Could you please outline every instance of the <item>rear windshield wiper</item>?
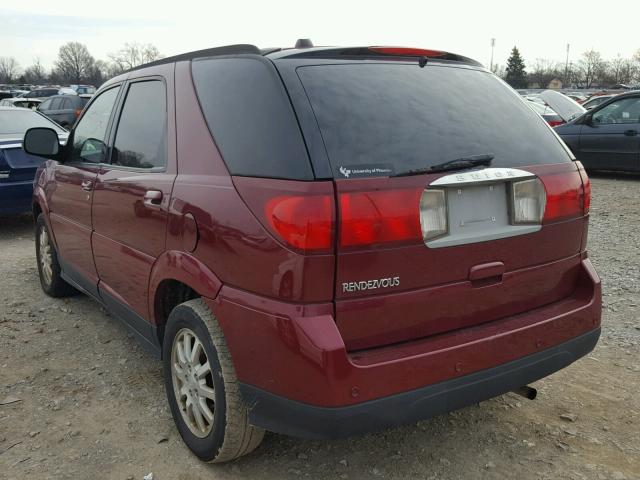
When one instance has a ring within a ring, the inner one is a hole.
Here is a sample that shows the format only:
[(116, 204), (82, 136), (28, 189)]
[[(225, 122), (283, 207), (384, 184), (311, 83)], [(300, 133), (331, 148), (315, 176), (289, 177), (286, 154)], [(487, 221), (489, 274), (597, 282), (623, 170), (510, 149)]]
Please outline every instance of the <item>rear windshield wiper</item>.
[(444, 172), (444, 171), (457, 170), (483, 165), (489, 165), (494, 158), (494, 154), (481, 154), (464, 157), (462, 157), (442, 163), (422, 168), (409, 170), (392, 176), (397, 177), (417, 175), (429, 173)]

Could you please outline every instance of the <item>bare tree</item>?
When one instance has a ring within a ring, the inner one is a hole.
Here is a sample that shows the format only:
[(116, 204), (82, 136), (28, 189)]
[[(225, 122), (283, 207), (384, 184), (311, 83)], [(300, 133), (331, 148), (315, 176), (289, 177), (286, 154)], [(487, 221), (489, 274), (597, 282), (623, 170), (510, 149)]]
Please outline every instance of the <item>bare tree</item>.
[(608, 63), (607, 74), (606, 76), (611, 84), (628, 84), (632, 82), (635, 72), (636, 67), (634, 64), (633, 60), (624, 58), (619, 55)]
[(90, 54), (86, 46), (77, 42), (70, 42), (60, 47), (57, 61), (55, 63), (56, 68), (59, 72), (64, 80), (80, 84), (83, 79), (85, 79), (91, 75), (94, 62), (94, 58)]
[(89, 83), (96, 86), (100, 86), (105, 80), (109, 78), (109, 64), (102, 60), (96, 60), (93, 65), (91, 72), (88, 78)]
[(633, 56), (631, 60), (633, 66), (632, 79), (637, 81), (640, 82), (640, 49), (638, 49)]
[(558, 64), (547, 59), (537, 58), (534, 63), (529, 69), (529, 83), (537, 83), (540, 88), (546, 88), (547, 86), (553, 79), (561, 76)]
[(14, 57), (0, 57), (0, 82), (7, 83), (11, 83), (18, 75), (20, 70), (20, 66)]
[(37, 84), (43, 83), (46, 79), (46, 73), (44, 68), (41, 63), (40, 58), (36, 57), (32, 65), (26, 68), (24, 74), (24, 78), (26, 83)]
[(606, 63), (602, 58), (600, 52), (593, 50), (591, 50), (583, 53), (578, 66), (582, 82), (586, 88), (591, 88), (595, 82), (601, 80), (606, 68)]
[(115, 53), (109, 54), (110, 59), (114, 65), (114, 71), (118, 73), (138, 66), (147, 63), (154, 61), (163, 57), (155, 46), (149, 43), (145, 44), (135, 43), (125, 43), (124, 47)]

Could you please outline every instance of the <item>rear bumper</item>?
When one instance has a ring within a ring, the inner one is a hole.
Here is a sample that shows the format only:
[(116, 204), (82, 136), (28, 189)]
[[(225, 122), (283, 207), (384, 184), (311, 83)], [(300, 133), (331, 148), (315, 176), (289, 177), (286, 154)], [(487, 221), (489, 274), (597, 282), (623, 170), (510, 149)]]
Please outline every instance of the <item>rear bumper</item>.
[(566, 366), (594, 347), (601, 319), (601, 292), (600, 281), (589, 259), (582, 259), (575, 290), (566, 298), (520, 314), (404, 343), (354, 352), (348, 351), (334, 320), (332, 304), (296, 305), (265, 298), (224, 286), (215, 300), (207, 300), (223, 329), (239, 381), (252, 410), (252, 422), (268, 429), (306, 437), (320, 437), (360, 432), (368, 424), (377, 428), (431, 416), (497, 395), (535, 380)]
[(250, 407), (250, 422), (267, 430), (303, 438), (338, 438), (415, 422), (461, 408), (502, 394), (547, 376), (569, 365), (592, 350), (598, 342), (600, 327), (556, 346), (498, 366), (410, 391), (346, 407), (325, 408), (294, 401), (242, 383), (241, 390)]

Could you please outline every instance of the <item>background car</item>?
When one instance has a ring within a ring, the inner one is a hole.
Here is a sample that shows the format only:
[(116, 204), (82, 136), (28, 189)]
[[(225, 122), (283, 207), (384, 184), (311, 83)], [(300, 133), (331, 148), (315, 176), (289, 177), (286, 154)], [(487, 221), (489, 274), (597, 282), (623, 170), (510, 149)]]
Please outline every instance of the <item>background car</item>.
[(550, 126), (555, 127), (566, 122), (550, 107), (546, 105), (543, 105), (537, 102), (532, 101), (528, 101), (529, 107), (533, 109), (536, 113), (540, 114), (543, 118)]
[(0, 106), (18, 107), (23, 108), (36, 109), (37, 107), (42, 101), (41, 99), (31, 98), (16, 97), (14, 98), (9, 98), (0, 100)]
[(55, 95), (57, 95), (59, 91), (59, 88), (49, 87), (45, 87), (43, 88), (38, 88), (30, 92), (29, 95), (31, 97), (40, 98), (45, 97), (49, 97)]
[(96, 91), (95, 87), (91, 85), (70, 85), (70, 88), (74, 90), (78, 95), (83, 94), (93, 95)]
[(544, 92), (543, 97), (568, 123), (555, 127), (556, 131), (587, 169), (625, 171), (640, 171), (640, 90), (614, 96), (588, 112), (579, 105), (573, 105), (557, 95), (562, 95), (555, 92)]
[(49, 127), (56, 131), (61, 142), (66, 142), (68, 132), (59, 125), (42, 115), (32, 110), (21, 108), (0, 106), (0, 214), (17, 214), (31, 211), (33, 180), (37, 169), (45, 159), (27, 154), (21, 148), (24, 135), (29, 128), (38, 127)]
[(58, 95), (77, 95), (76, 91), (74, 89), (67, 87), (63, 87), (58, 90)]
[(48, 98), (38, 106), (38, 111), (56, 122), (65, 128), (69, 128), (73, 126), (91, 96), (89, 95), (57, 95)]
[(612, 98), (616, 95), (596, 95), (598, 96), (593, 96), (583, 103), (582, 106), (588, 110), (589, 110), (603, 103), (611, 98)]

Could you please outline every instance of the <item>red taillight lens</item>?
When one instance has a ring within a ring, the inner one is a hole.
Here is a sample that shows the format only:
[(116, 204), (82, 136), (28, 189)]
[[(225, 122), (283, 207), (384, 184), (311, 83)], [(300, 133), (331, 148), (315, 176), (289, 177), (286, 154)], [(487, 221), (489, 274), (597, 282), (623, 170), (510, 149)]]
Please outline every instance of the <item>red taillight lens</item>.
[(387, 55), (408, 56), (416, 56), (435, 57), (444, 56), (445, 52), (433, 50), (415, 48), (399, 47), (369, 47), (369, 50), (379, 53)]
[(265, 216), (273, 230), (290, 246), (303, 251), (326, 250), (332, 248), (333, 238), (333, 197), (328, 195), (294, 196), (280, 196), (270, 199), (265, 206)]
[(340, 209), (340, 247), (369, 246), (380, 244), (399, 244), (409, 242), (421, 242), (422, 236), (419, 213), (420, 199), (422, 189), (416, 190), (409, 190), (373, 191), (341, 193), (339, 197)]
[(586, 172), (581, 162), (577, 161), (576, 162), (582, 181), (584, 193), (584, 203), (583, 210), (585, 215), (589, 213), (590, 208), (591, 196), (591, 186), (590, 181)]
[(561, 120), (551, 120), (547, 123), (552, 127), (558, 126), (564, 124), (565, 122)]
[(584, 212), (585, 196), (581, 176), (574, 172), (546, 175), (542, 177), (546, 193), (546, 206), (543, 221), (543, 223), (548, 223), (570, 218), (581, 217)]
[(76, 118), (77, 118), (81, 115), (82, 111), (82, 109), (77, 109), (76, 108), (75, 113)]

